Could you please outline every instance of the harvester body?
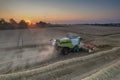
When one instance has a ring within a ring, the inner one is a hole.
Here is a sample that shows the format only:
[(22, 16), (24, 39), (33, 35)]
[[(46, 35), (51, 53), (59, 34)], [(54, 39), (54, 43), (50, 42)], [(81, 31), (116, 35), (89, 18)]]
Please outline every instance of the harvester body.
[(69, 54), (71, 52), (75, 52), (79, 51), (80, 47), (79, 46), (81, 39), (79, 36), (69, 36), (67, 37), (66, 37), (58, 39), (52, 39), (52, 42), (55, 47), (56, 50), (60, 53), (65, 54)]
[(78, 36), (72, 34), (68, 35), (68, 36), (63, 38), (53, 39), (51, 40), (53, 45), (55, 48), (59, 53), (67, 55), (68, 54), (71, 52), (78, 52), (82, 50), (89, 52), (87, 53), (92, 53), (93, 52), (95, 47), (91, 45), (83, 43), (82, 41), (81, 43), (82, 38)]

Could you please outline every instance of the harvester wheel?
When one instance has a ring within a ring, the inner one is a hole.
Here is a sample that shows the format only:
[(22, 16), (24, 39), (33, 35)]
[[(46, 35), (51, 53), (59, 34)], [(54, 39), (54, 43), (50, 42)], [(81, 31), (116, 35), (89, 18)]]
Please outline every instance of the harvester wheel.
[(79, 52), (80, 50), (79, 46), (76, 45), (73, 49), (73, 52)]
[(70, 49), (68, 48), (63, 48), (62, 51), (63, 56), (64, 55), (68, 55), (70, 53)]

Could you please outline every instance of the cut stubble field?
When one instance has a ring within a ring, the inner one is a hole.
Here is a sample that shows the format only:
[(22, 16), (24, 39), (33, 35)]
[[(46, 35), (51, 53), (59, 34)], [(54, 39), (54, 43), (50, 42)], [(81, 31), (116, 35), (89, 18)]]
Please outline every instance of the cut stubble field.
[[(56, 51), (50, 42), (50, 39), (55, 38), (60, 38), (65, 36), (69, 33), (73, 33), (77, 34), (83, 38), (83, 42), (96, 46), (98, 49), (99, 50), (94, 53), (117, 47), (120, 47), (120, 27), (107, 27), (93, 26), (77, 25), (71, 26), (59, 27), (49, 28), (33, 29), (15, 30), (8, 30), (0, 31), (0, 71), (1, 75), (4, 74), (12, 73), (22, 71), (27, 71), (50, 65), (51, 64), (69, 59), (87, 56), (92, 55), (85, 52), (73, 53), (72, 53), (67, 56), (58, 55)], [(48, 78), (50, 79), (51, 77), (51, 80), (69, 80), (71, 75), (73, 75), (73, 77), (75, 77), (79, 75), (84, 75), (78, 72), (75, 73), (74, 70), (73, 68), (77, 67), (79, 71), (80, 69), (81, 71), (79, 63), (74, 66), (71, 64), (69, 65), (74, 67), (71, 68), (72, 67), (67, 68), (69, 67), (64, 68), (66, 69), (64, 76), (62, 71), (59, 74), (59, 67), (58, 70), (59, 77), (57, 74), (55, 78), (54, 76), (56, 75), (50, 75), (52, 76)], [(97, 66), (98, 64), (94, 64), (97, 63), (97, 59), (95, 62), (91, 62), (91, 65), (88, 61), (89, 64), (84, 65), (80, 65), (83, 67), (87, 66), (90, 67), (88, 73), (97, 68), (94, 66), (92, 66), (92, 64)], [(111, 56), (109, 56), (107, 60), (105, 56), (105, 60), (107, 61), (108, 60), (109, 63), (116, 59), (118, 59), (116, 55), (120, 53), (117, 51), (114, 57), (112, 57), (111, 58), (112, 54), (111, 52)], [(102, 63), (102, 59), (99, 60), (98, 61), (99, 65), (98, 69), (99, 68), (101, 64), (107, 64), (106, 62), (103, 63)], [(38, 79), (37, 77), (34, 79), (39, 80), (40, 77), (42, 80), (45, 78), (43, 78), (38, 76)], [(40, 73), (39, 75), (44, 75), (44, 77), (45, 77), (46, 73), (45, 74), (45, 75), (43, 74)], [(32, 79), (34, 78), (34, 74), (32, 78), (31, 76), (30, 79)], [(48, 72), (50, 73), (54, 73), (54, 69), (53, 72)], [(23, 80), (23, 78), (19, 79), (18, 80)], [(13, 80), (17, 80), (16, 79), (13, 78)], [(68, 75), (70, 74), (68, 73), (72, 73), (72, 74)], [(74, 72), (75, 74), (74, 76), (73, 74)], [(69, 77), (68, 79), (67, 76), (69, 76)], [(85, 72), (84, 69), (83, 72)], [(63, 67), (62, 70), (64, 69)], [(73, 71), (73, 73), (72, 72), (70, 71)], [(46, 80), (47, 80), (47, 78), (45, 79)], [(76, 78), (71, 78), (74, 79)]]

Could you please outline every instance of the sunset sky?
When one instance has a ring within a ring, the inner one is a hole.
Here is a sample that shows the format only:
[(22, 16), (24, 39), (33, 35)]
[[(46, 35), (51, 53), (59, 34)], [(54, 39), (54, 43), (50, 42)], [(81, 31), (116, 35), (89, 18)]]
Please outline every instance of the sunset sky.
[(15, 19), (16, 21), (20, 21), (22, 19), (27, 20), (31, 20), (32, 22), (43, 21), (57, 23), (75, 23), (86, 22), (90, 22), (95, 21), (93, 22), (106, 21), (113, 21), (119, 22), (120, 20), (120, 0), (0, 0), (0, 18), (3, 18), (7, 20), (11, 18)]

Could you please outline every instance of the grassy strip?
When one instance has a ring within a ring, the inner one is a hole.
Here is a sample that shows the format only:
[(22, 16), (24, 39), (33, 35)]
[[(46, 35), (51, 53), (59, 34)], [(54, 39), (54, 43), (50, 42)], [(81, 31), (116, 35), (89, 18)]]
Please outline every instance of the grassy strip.
[(117, 62), (99, 71), (94, 74), (92, 74), (92, 75), (87, 77), (81, 80), (109, 80), (119, 73), (120, 73), (120, 61), (117, 61)]
[(94, 58), (98, 57), (105, 54), (112, 53), (116, 51), (120, 50), (120, 47), (115, 47), (117, 48), (114, 48), (110, 50), (104, 51), (89, 55), (82, 57), (75, 58), (62, 61), (57, 62), (44, 67), (39, 68), (31, 70), (19, 72), (15, 73), (7, 74), (0, 75), (0, 80), (25, 80), (29, 77), (39, 74), (49, 71), (53, 70), (68, 64), (78, 62), (86, 61), (91, 59)]

